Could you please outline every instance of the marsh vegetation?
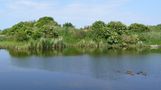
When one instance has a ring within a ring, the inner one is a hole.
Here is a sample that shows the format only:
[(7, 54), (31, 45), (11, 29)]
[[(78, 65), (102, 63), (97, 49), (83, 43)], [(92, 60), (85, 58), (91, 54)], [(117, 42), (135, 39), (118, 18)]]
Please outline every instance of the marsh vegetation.
[(11, 49), (29, 49), (33, 50), (39, 49), (43, 50), (50, 49), (59, 49), (75, 47), (78, 48), (101, 48), (99, 47), (108, 48), (130, 48), (147, 47), (151, 45), (161, 45), (161, 25), (154, 25), (152, 26), (135, 23), (128, 26), (118, 21), (112, 21), (108, 23), (106, 23), (102, 21), (97, 21), (92, 24), (92, 25), (84, 27), (79, 29), (75, 27), (72, 23), (68, 22), (62, 25), (58, 24), (52, 17), (43, 17), (36, 21), (29, 21), (17, 23), (17, 24), (9, 28), (0, 31), (0, 48)]

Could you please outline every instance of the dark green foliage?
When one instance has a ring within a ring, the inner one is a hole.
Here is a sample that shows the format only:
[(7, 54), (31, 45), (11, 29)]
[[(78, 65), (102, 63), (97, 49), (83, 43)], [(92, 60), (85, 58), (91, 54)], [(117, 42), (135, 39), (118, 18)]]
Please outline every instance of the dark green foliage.
[(134, 23), (135, 24), (131, 24), (128, 28), (130, 30), (137, 32), (143, 32), (151, 30), (146, 26), (142, 24)]
[(123, 31), (124, 33), (126, 29), (127, 31), (127, 26), (121, 22), (117, 22), (111, 21), (111, 22), (107, 24), (107, 28), (108, 26), (111, 30), (115, 30), (118, 34), (122, 35), (120, 34), (123, 34)]
[(120, 40), (119, 36), (117, 32), (110, 32), (109, 34), (109, 31), (104, 34), (108, 35), (108, 37), (106, 37), (106, 39), (107, 43), (111, 45), (116, 44), (118, 44)]
[(43, 26), (45, 27), (40, 29), (40, 30), (43, 34), (43, 37), (46, 38), (58, 38), (59, 34), (58, 36), (58, 32), (59, 28), (57, 27), (53, 27), (55, 26), (51, 27), (53, 26)]
[(118, 21), (118, 22), (111, 21), (111, 22), (107, 24), (107, 27), (111, 28), (109, 29), (118, 30), (127, 30), (127, 26), (121, 22)]
[(52, 17), (45, 17), (41, 18), (36, 22), (34, 26), (35, 26), (36, 30), (39, 30), (34, 33), (34, 38), (40, 38), (40, 36), (46, 38), (58, 38), (59, 34), (58, 36), (58, 31), (60, 27), (60, 25), (55, 21), (54, 20)]
[(91, 27), (93, 29), (91, 30), (98, 31), (103, 31), (106, 26), (106, 24), (102, 21), (97, 21), (93, 23)]
[[(92, 33), (91, 35), (93, 36), (94, 40), (98, 42), (98, 41), (102, 40), (111, 45), (114, 44), (118, 44), (119, 42), (119, 36), (118, 32), (119, 30), (112, 29), (112, 26), (113, 25), (110, 24), (108, 25), (105, 24), (104, 22), (100, 21), (97, 21), (91, 26), (92, 30), (91, 34)], [(111, 25), (111, 26), (111, 27), (109, 26), (109, 25)]]
[(8, 36), (12, 37), (12, 41), (14, 39), (18, 41), (24, 41), (29, 40), (29, 37), (30, 39), (33, 33), (32, 34), (33, 29), (33, 26), (35, 22), (21, 22), (17, 24), (12, 27), (7, 29), (2, 32), (4, 34)]
[(35, 30), (34, 32), (33, 30), (32, 39), (36, 40), (41, 38), (43, 35), (43, 33), (37, 30)]
[(20, 31), (26, 31), (24, 32), (29, 31), (33, 29), (34, 22), (21, 22), (17, 24), (12, 27), (5, 30), (3, 31), (4, 35), (5, 33), (9, 35), (13, 35)]
[(98, 41), (104, 37), (104, 33), (103, 33), (106, 29), (106, 24), (102, 21), (96, 21), (96, 22), (92, 24), (91, 28), (92, 30), (92, 34), (91, 34), (93, 38), (97, 41)]
[(56, 26), (61, 26), (55, 21), (54, 20), (52, 17), (43, 17), (39, 19), (35, 24), (36, 27), (41, 28), (46, 25), (51, 26), (49, 25)]
[(42, 38), (40, 37), (49, 38), (58, 38), (59, 34), (58, 36), (58, 31), (60, 27), (60, 25), (58, 25), (58, 23), (54, 21), (54, 19), (50, 17), (42, 17), (44, 18), (40, 18), (38, 21), (34, 22), (21, 22), (15, 25), (14, 26), (3, 31), (2, 34), (4, 34), (8, 36), (12, 37), (12, 39), (19, 41), (27, 41), (31, 39), (32, 39), (36, 40)]
[(64, 26), (62, 27), (67, 28), (75, 28), (75, 27), (72, 23), (68, 22), (62, 25)]
[(28, 41), (29, 39), (29, 37), (28, 37), (26, 32), (22, 31), (18, 31), (15, 35), (15, 39), (18, 41)]

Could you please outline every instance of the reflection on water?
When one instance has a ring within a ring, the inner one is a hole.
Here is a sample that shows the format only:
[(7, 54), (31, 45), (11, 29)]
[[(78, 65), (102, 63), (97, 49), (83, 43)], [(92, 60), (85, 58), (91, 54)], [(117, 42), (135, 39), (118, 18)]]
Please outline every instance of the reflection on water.
[[(65, 82), (65, 80), (63, 80), (59, 76), (68, 74), (69, 75), (73, 77), (73, 75), (78, 75), (88, 77), (99, 80), (101, 80), (106, 81), (102, 83), (99, 84), (103, 84), (107, 83), (110, 84), (111, 88), (110, 90), (140, 90), (144, 89), (149, 90), (153, 89), (155, 90), (161, 90), (160, 84), (161, 82), (161, 50), (151, 50), (147, 49), (139, 50), (135, 49), (129, 50), (123, 50), (101, 49), (89, 49), (91, 50), (83, 49), (63, 49), (65, 50), (45, 51), (20, 51), (10, 50), (8, 51), (4, 50), (0, 50), (0, 56), (1, 54), (0, 60), (1, 63), (0, 70), (4, 70), (9, 69), (12, 71), (14, 67), (22, 69), (41, 71), (54, 72), (59, 72), (63, 74), (56, 76), (55, 77), (55, 78), (61, 80), (59, 81)], [(150, 85), (154, 83), (155, 83), (155, 89), (154, 89), (152, 85)], [(88, 83), (87, 85), (91, 86), (95, 86)], [(77, 79), (81, 80), (81, 78), (77, 76)], [(106, 88), (106, 84), (105, 86), (100, 86)], [(88, 78), (87, 81), (91, 81)], [(8, 68), (11, 67), (13, 68)], [(46, 72), (41, 72), (44, 73)], [(37, 75), (36, 73), (35, 76)], [(65, 90), (67, 89), (62, 89)]]
[(53, 51), (47, 50), (49, 51), (33, 50), (34, 51), (30, 50), (32, 51), (26, 50), (9, 50), (10, 55), (14, 57), (23, 57), (34, 56), (32, 55), (37, 56), (41, 56), (45, 57), (54, 56), (78, 56), (83, 55), (98, 56), (106, 55), (107, 56), (115, 56), (130, 55), (142, 55), (156, 53), (161, 53), (161, 49), (139, 49), (141, 48), (137, 49), (103, 49), (105, 48), (99, 49), (95, 49), (79, 48), (68, 48), (68, 49), (52, 50)]
[[(91, 50), (79, 49), (66, 49), (64, 50), (43, 52), (41, 51), (9, 51), (10, 55), (12, 56), (11, 63), (12, 65), (23, 68), (37, 69), (50, 71), (57, 72), (61, 72), (78, 74), (83, 75), (88, 75), (88, 76), (100, 79), (116, 79), (123, 78), (128, 70), (132, 73), (146, 72), (144, 73), (151, 75), (153, 71), (154, 73), (159, 68), (161, 68), (161, 66), (160, 65), (156, 67), (156, 61), (152, 62), (153, 59), (156, 59), (157, 62), (161, 63), (160, 59), (161, 59), (160, 55), (156, 56), (149, 56), (150, 53), (158, 53), (161, 51), (159, 50), (141, 50), (137, 51), (136, 49), (130, 50), (122, 50), (102, 49), (95, 49)], [(149, 70), (152, 69), (154, 70)]]

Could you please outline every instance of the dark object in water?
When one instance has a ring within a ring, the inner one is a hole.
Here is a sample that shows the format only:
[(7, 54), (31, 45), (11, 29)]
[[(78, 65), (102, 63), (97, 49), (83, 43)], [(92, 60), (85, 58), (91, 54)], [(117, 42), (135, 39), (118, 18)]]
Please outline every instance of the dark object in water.
[(131, 71), (127, 71), (126, 74), (133, 76), (136, 75)]
[(140, 75), (147, 76), (147, 73), (146, 73), (142, 71), (138, 72), (137, 71), (137, 75)]

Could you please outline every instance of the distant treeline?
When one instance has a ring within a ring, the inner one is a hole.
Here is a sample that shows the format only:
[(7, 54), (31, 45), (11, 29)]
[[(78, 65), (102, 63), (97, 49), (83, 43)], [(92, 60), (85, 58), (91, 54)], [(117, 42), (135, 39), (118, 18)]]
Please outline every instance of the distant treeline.
[[(5, 47), (1, 44), (4, 42), (18, 42), (24, 42), (28, 44), (28, 48), (37, 48), (41, 49), (58, 48), (70, 46), (75, 47), (96, 47), (109, 46), (113, 46), (126, 47), (132, 45), (143, 45), (160, 44), (161, 46), (161, 24), (153, 26), (148, 26), (143, 24), (135, 23), (132, 24), (128, 26), (119, 21), (112, 21), (108, 23), (102, 22), (104, 21), (97, 21), (92, 24), (92, 25), (84, 27), (79, 29), (75, 27), (72, 23), (68, 22), (62, 25), (58, 24), (52, 17), (43, 17), (36, 21), (21, 22), (11, 27), (4, 30), (0, 31), (0, 47)], [(8, 47), (10, 46), (9, 44)]]

